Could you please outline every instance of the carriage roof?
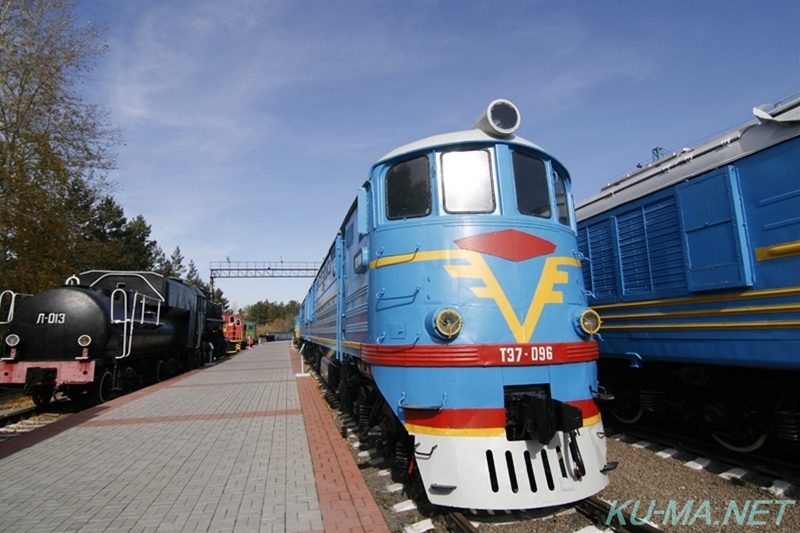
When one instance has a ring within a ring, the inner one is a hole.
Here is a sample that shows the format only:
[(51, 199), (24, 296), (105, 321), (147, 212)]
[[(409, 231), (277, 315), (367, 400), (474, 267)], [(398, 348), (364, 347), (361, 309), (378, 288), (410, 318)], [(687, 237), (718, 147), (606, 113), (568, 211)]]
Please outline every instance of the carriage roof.
[(774, 104), (766, 104), (753, 109), (755, 118), (692, 148), (684, 148), (644, 166), (603, 187), (598, 194), (578, 203), (576, 210), (577, 220), (581, 221), (674, 184), (728, 164), (800, 135), (800, 92)]

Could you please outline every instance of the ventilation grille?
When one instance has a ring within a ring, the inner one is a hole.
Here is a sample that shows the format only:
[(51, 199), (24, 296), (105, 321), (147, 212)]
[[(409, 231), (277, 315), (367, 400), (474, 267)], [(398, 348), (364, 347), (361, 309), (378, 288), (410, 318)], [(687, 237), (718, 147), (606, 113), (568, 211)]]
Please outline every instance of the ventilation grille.
[[(535, 493), (542, 491), (548, 491), (552, 492), (556, 490), (555, 478), (568, 479), (569, 475), (563, 454), (560, 446), (556, 446), (554, 450), (543, 449), (537, 454), (532, 455), (528, 449), (521, 454), (515, 454), (507, 450), (503, 456), (496, 456), (492, 450), (486, 450), (486, 464), (490, 483), (492, 491), (496, 493), (500, 492), (501, 486), (510, 488), (513, 493), (524, 491)], [(523, 469), (527, 479), (520, 478), (518, 474)], [(517, 467), (524, 465), (524, 469)]]

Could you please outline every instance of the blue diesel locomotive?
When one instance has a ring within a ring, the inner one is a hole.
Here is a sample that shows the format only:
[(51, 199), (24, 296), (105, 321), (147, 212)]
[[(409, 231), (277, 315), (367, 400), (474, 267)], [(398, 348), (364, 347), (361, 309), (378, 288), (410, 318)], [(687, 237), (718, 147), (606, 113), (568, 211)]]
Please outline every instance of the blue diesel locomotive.
[(611, 184), (577, 207), (580, 250), (585, 257), (583, 273), (592, 306), (602, 317), (600, 381), (615, 397), (610, 410), (617, 419), (632, 424), (645, 414), (687, 423), (733, 451), (752, 452), (773, 439), (795, 448), (800, 440), (800, 247), (800, 98), (796, 95), (776, 104), (754, 108), (755, 119), (693, 148), (686, 148), (657, 160)]
[(340, 398), (341, 406), (354, 412), (362, 439), (388, 447), (398, 470), (419, 475), (429, 500), (436, 505), (484, 510), (530, 509), (572, 502), (594, 495), (607, 485), (606, 447), (597, 402), (597, 345), (593, 337), (599, 326), (598, 316), (587, 305), (579, 263), (569, 176), (564, 166), (541, 148), (513, 134), (519, 126), (519, 110), (509, 101), (496, 100), (483, 112), (474, 129), (431, 137), (400, 147), (374, 163), (300, 309), (297, 321), (302, 354)]

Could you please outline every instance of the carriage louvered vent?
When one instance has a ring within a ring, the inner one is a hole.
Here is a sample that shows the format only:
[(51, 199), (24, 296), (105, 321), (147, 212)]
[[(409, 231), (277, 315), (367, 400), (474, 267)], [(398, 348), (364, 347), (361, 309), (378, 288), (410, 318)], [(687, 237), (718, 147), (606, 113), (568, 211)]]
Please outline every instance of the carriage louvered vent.
[(646, 221), (646, 228), (653, 286), (656, 291), (686, 288), (685, 263), (681, 236), (679, 230), (680, 224), (674, 197), (670, 196), (644, 207), (644, 217)]
[(652, 285), (650, 277), (651, 269), (649, 257), (647, 237), (644, 218), (642, 211), (638, 209), (631, 212), (623, 214), (617, 217), (617, 233), (622, 269), (622, 282), (624, 295), (632, 294), (647, 293), (652, 291)]
[(644, 298), (664, 290), (686, 290), (685, 260), (680, 230), (681, 225), (674, 195), (670, 194), (647, 204), (620, 213), (580, 229), (578, 236), (579, 251), (589, 260), (581, 263), (585, 285), (597, 300), (613, 300), (621, 289), (623, 295)]
[[(490, 450), (486, 450), (487, 470), (492, 491), (496, 493), (500, 491), (501, 486), (506, 490), (510, 489), (514, 493), (518, 493), (521, 489), (516, 464), (524, 464), (527, 477), (527, 487), (533, 494), (539, 491), (539, 485), (537, 479), (546, 481), (547, 488), (551, 491), (555, 491), (555, 475), (565, 479), (569, 478), (566, 463), (560, 446), (556, 446), (555, 451), (551, 450), (549, 455), (547, 449), (542, 449), (538, 456), (526, 449), (518, 459), (521, 463), (515, 462), (514, 453), (508, 449), (504, 454), (507, 477), (503, 474), (502, 467), (498, 472), (498, 466), (495, 462), (495, 454)], [(555, 453), (555, 459), (558, 463), (558, 469), (554, 475), (554, 467), (551, 463), (553, 453)], [(523, 480), (522, 490), (526, 490)], [(498, 457), (499, 462), (504, 460)]]
[(674, 197), (670, 197), (617, 216), (617, 234), (622, 272), (622, 288), (625, 295), (646, 294), (661, 290), (685, 288), (684, 257), (679, 230), (680, 225)]
[(596, 298), (602, 298), (617, 295), (616, 276), (616, 257), (611, 232), (611, 220), (606, 220), (600, 223), (587, 228), (587, 238), (589, 263), (590, 289)]

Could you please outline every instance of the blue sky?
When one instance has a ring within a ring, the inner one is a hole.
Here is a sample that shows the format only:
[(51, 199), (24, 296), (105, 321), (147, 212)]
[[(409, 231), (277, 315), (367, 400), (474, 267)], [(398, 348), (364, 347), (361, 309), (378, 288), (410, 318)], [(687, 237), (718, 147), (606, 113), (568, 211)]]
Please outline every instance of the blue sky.
[[(154, 237), (168, 256), (177, 245), (207, 280), (210, 261), (321, 261), (371, 164), (393, 148), (425, 136), (470, 128), (481, 111), (495, 98), (510, 98), (522, 112), (519, 135), (549, 150), (569, 168), (577, 200), (650, 158), (655, 145), (674, 151), (751, 119), (753, 106), (774, 102), (800, 90), (800, 0), (589, 1), (355, 0), (340, 1), (170, 0), (81, 0), (78, 5), (81, 20), (107, 25), (108, 52), (99, 61), (84, 89), (88, 100), (105, 105), (126, 142), (117, 148), (117, 168), (109, 177), (118, 184), (114, 194), (130, 219), (140, 213), (152, 227)], [(310, 279), (220, 279), (215, 282), (233, 304), (240, 307), (260, 301), (303, 300)]]

